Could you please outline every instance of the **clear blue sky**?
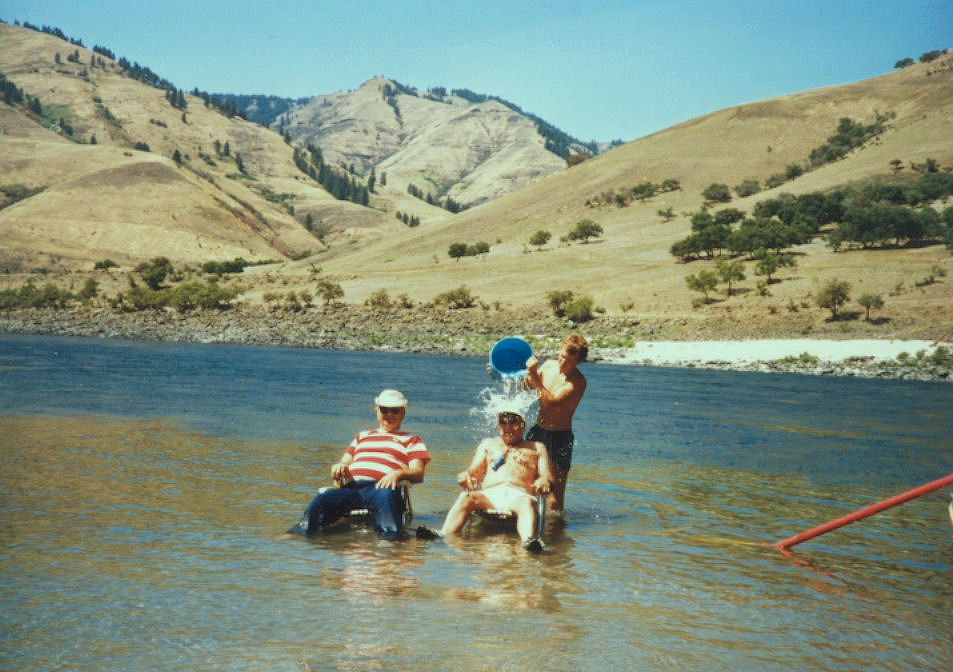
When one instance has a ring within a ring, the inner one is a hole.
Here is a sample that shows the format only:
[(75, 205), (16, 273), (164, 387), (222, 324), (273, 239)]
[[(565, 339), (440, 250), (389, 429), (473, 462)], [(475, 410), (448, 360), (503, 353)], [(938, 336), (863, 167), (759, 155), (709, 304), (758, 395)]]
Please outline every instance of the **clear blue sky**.
[(462, 88), (503, 97), (582, 140), (635, 139), (707, 112), (750, 101), (864, 79), (892, 71), (897, 60), (953, 46), (953, 0), (774, 0), (646, 1), (638, 0), (572, 1), (466, 0), (374, 2), (363, 0), (286, 0), (274, 3), (239, 0), (0, 0), (0, 19), (56, 27), (90, 47), (97, 44), (146, 67), (185, 90), (302, 97), (355, 89), (372, 77), (382, 75), (419, 88)]

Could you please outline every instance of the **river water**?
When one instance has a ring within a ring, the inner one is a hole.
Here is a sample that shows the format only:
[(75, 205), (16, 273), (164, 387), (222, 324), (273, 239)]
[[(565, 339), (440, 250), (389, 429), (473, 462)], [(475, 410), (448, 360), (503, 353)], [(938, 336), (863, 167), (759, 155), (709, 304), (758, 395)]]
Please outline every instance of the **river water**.
[(411, 490), (416, 524), (437, 525), (459, 491), (453, 475), (466, 465), (478, 440), (492, 430), (477, 412), (491, 383), (479, 359), (213, 345), (149, 343), (0, 335), (0, 670), (764, 670), (948, 670), (953, 668), (953, 529), (946, 511), (949, 493), (941, 490), (798, 546), (786, 557), (770, 543), (953, 472), (953, 386), (942, 384), (583, 364), (590, 386), (576, 417), (577, 444), (563, 524), (550, 524), (543, 555), (524, 553), (514, 535), (476, 527), (459, 542), (379, 542), (372, 531), (344, 526), (309, 541), (281, 534), (298, 517), (354, 433), (373, 424), (372, 398), (383, 387), (398, 387), (411, 399), (405, 429), (421, 433), (433, 455), (426, 482)]

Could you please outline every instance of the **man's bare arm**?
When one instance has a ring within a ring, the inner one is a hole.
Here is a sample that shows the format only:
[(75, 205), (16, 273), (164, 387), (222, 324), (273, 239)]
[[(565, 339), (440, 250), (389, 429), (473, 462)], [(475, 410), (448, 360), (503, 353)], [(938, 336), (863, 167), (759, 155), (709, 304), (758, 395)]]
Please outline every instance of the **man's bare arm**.
[(486, 472), (486, 457), (487, 453), (485, 440), (478, 445), (473, 458), (468, 468), (457, 475), (457, 480), (461, 487), (472, 489), (482, 480)]
[(347, 481), (350, 477), (348, 466), (353, 462), (353, 456), (347, 452), (345, 452), (336, 464), (332, 465), (331, 472), (332, 479), (336, 481)]
[(378, 481), (376, 487), (396, 489), (399, 485), (400, 481), (406, 480), (412, 483), (419, 483), (424, 480), (425, 462), (420, 459), (411, 459), (407, 467), (394, 470), (387, 474)]
[(548, 493), (553, 479), (548, 452), (546, 445), (540, 442), (535, 442), (538, 457), (537, 464), (538, 477), (534, 483), (534, 488), (537, 493), (542, 494)]
[(585, 382), (577, 383), (568, 379), (565, 383), (555, 386), (551, 389), (543, 386), (538, 390), (540, 400), (552, 403), (560, 403), (578, 396), (581, 397), (584, 391), (585, 386)]

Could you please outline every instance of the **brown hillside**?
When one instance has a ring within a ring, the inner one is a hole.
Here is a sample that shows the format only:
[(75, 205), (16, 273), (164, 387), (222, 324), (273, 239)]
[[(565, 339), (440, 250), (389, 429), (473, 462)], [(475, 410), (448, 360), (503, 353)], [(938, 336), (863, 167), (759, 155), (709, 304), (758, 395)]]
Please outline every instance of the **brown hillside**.
[(400, 89), (396, 83), (381, 77), (367, 81), (355, 91), (318, 96), (284, 114), (272, 127), (286, 130), (299, 145), (313, 144), (320, 146), (326, 158), (336, 164), (354, 165), (358, 173), (368, 176), (373, 166), (378, 176), (386, 173), (388, 183), (402, 192), (411, 184), (441, 200), (448, 197), (465, 206), (476, 205), (509, 193), (565, 169), (565, 161), (546, 149), (533, 121), (495, 100), (475, 104), (453, 95), (438, 97), (423, 92)]
[[(348, 301), (359, 301), (379, 288), (425, 300), (464, 283), (484, 301), (540, 305), (549, 289), (568, 289), (593, 296), (597, 304), (614, 313), (628, 303), (639, 317), (678, 317), (689, 325), (730, 324), (741, 314), (767, 323), (783, 322), (789, 329), (823, 315), (810, 299), (819, 284), (835, 277), (850, 280), (856, 296), (863, 292), (881, 293), (898, 316), (935, 323), (938, 329), (953, 329), (953, 303), (950, 288), (953, 259), (943, 247), (834, 253), (819, 240), (799, 250), (799, 266), (770, 288), (770, 296), (756, 296), (753, 268), (749, 266), (741, 295), (694, 311), (683, 277), (709, 266), (708, 261), (680, 265), (668, 252), (670, 245), (690, 232), (689, 214), (702, 206), (701, 190), (715, 181), (733, 186), (748, 178), (763, 181), (793, 163), (800, 163), (833, 132), (842, 116), (871, 124), (879, 113), (895, 115), (885, 133), (840, 161), (809, 172), (777, 188), (729, 204), (749, 212), (757, 201), (784, 193), (800, 194), (878, 179), (895, 179), (889, 161), (902, 160), (901, 176), (912, 174), (911, 167), (932, 157), (948, 170), (953, 158), (953, 54), (931, 64), (921, 64), (856, 84), (811, 91), (721, 110), (635, 141), (510, 195), (415, 231), (407, 231), (349, 255), (332, 248), (322, 259), (324, 270), (341, 278)], [(626, 206), (586, 206), (588, 200), (608, 192), (620, 192), (644, 181), (659, 183), (670, 177), (679, 180), (682, 189)], [(606, 229), (602, 241), (561, 246), (557, 240), (582, 218), (592, 218)], [(446, 253), (450, 243), (488, 241), (494, 246), (487, 257), (451, 260)], [(552, 231), (553, 240), (539, 253), (527, 245), (530, 234), (539, 229)], [(937, 265), (947, 272), (946, 280), (913, 290)], [(680, 216), (666, 223), (657, 211), (670, 207)]]
[[(288, 258), (310, 249), (310, 258), (246, 270), (242, 279), (247, 303), (259, 302), (267, 291), (315, 290), (316, 272), (343, 285), (345, 302), (360, 303), (380, 288), (422, 302), (465, 284), (484, 304), (543, 307), (549, 290), (566, 289), (592, 297), (605, 311), (668, 326), (666, 334), (687, 337), (766, 334), (853, 333), (872, 336), (947, 336), (953, 329), (953, 257), (942, 245), (835, 253), (820, 239), (797, 250), (798, 267), (785, 270), (764, 296), (757, 293), (752, 263), (736, 295), (695, 309), (684, 276), (712, 267), (711, 262), (678, 263), (668, 249), (690, 232), (690, 214), (702, 208), (702, 189), (715, 182), (734, 186), (747, 179), (765, 180), (806, 158), (832, 134), (843, 116), (868, 125), (881, 115), (889, 119), (887, 131), (841, 160), (810, 171), (795, 180), (727, 205), (749, 212), (758, 201), (785, 193), (802, 194), (877, 180), (916, 179), (915, 167), (933, 158), (946, 171), (953, 163), (953, 54), (854, 84), (803, 92), (717, 111), (650, 135), (458, 215), (450, 215), (407, 195), (400, 178), (379, 189), (367, 208), (335, 200), (293, 166), (292, 149), (277, 133), (220, 114), (190, 95), (185, 114), (169, 105), (164, 92), (123, 77), (114, 63), (90, 67), (91, 52), (81, 49), (79, 65), (64, 59), (75, 47), (50, 36), (0, 23), (0, 71), (29, 94), (39, 97), (50, 117), (40, 124), (22, 109), (0, 105), (0, 183), (43, 190), (0, 210), (0, 268), (88, 268), (105, 257), (127, 264), (163, 254), (178, 263), (231, 258)], [(850, 281), (853, 295), (880, 293), (886, 301), (881, 322), (828, 322), (811, 298), (821, 284), (834, 277)], [(607, 203), (639, 183), (677, 180), (681, 188), (621, 207)], [(601, 239), (586, 244), (558, 242), (576, 223), (588, 217), (605, 228)], [(450, 244), (480, 242), (492, 244), (488, 256), (453, 261), (446, 255)], [(452, 173), (452, 159), (420, 142), (420, 160)], [(330, 231), (327, 249), (300, 225), (307, 214)], [(539, 252), (527, 242), (540, 229), (552, 232), (553, 239)], [(422, 226), (409, 229), (394, 218), (396, 210), (421, 216)], [(73, 140), (48, 127), (61, 117), (74, 128)], [(241, 154), (250, 177), (238, 175), (234, 154)], [(228, 157), (216, 151), (215, 142), (230, 144)], [(185, 157), (181, 167), (171, 160), (176, 149)], [(676, 216), (668, 222), (658, 212), (670, 208)], [(149, 152), (134, 151), (136, 142), (146, 142)]]
[[(324, 248), (301, 224), (307, 215), (333, 232), (329, 240), (379, 235), (402, 226), (381, 212), (338, 201), (293, 166), (292, 149), (274, 132), (206, 107), (201, 99), (187, 94), (185, 111), (172, 107), (163, 91), (124, 77), (116, 63), (49, 35), (0, 23), (0, 71), (22, 91), (41, 100), (44, 116), (41, 120), (21, 107), (0, 106), (0, 185), (22, 185), (42, 192), (0, 211), (0, 263), (11, 269), (41, 267), (86, 267), (106, 257), (128, 264), (159, 255), (190, 263), (243, 256), (252, 259), (281, 259)], [(59, 129), (60, 119), (73, 128), (72, 136)], [(241, 156), (247, 176), (239, 173), (235, 156)], [(68, 62), (67, 56), (78, 50), (80, 63)], [(171, 159), (177, 150), (183, 160), (179, 167)], [(149, 152), (133, 149), (144, 142)]]

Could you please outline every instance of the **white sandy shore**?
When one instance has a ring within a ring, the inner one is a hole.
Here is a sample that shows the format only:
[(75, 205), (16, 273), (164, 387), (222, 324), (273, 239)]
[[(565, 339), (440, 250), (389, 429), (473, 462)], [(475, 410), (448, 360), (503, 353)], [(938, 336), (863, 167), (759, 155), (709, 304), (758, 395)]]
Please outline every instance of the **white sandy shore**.
[(929, 354), (940, 344), (950, 348), (952, 344), (921, 340), (837, 340), (789, 339), (785, 340), (714, 341), (683, 342), (669, 341), (651, 341), (639, 342), (633, 347), (596, 353), (605, 361), (616, 363), (647, 363), (657, 365), (671, 365), (712, 362), (723, 362), (733, 365), (742, 365), (758, 362), (767, 362), (790, 357), (798, 357), (806, 352), (824, 362), (838, 362), (855, 357), (868, 357), (877, 360), (890, 360), (905, 352), (912, 356), (922, 350)]

